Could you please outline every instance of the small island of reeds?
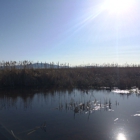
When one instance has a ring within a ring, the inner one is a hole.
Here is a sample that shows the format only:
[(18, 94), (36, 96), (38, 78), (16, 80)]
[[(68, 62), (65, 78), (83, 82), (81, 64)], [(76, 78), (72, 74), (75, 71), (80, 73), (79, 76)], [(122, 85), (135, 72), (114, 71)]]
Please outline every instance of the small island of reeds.
[(103, 87), (109, 87), (110, 89), (114, 87), (117, 87), (121, 89), (129, 89), (133, 86), (140, 88), (140, 66), (138, 65), (122, 65), (120, 66), (116, 64), (101, 65), (85, 66), (79, 66), (71, 67), (68, 65), (59, 65), (59, 62), (56, 66), (52, 63), (48, 64), (49, 63), (33, 63), (33, 64), (29, 61), (15, 62), (17, 61), (3, 62), (5, 61), (1, 62), (0, 63), (0, 88), (23, 88), (44, 87), (48, 89), (51, 88), (75, 88), (73, 87), (82, 88), (92, 88), (99, 89)]

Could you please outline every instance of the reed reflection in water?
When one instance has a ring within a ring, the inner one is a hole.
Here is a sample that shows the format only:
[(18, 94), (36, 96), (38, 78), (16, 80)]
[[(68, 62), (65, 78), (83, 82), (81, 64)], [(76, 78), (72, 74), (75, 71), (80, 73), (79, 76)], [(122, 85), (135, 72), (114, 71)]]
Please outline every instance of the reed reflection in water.
[[(140, 130), (139, 119), (139, 115), (133, 115), (135, 114), (139, 114), (140, 108), (139, 99), (140, 95), (132, 94), (126, 95), (113, 93), (109, 91), (99, 90), (81, 90), (76, 89), (72, 90), (55, 90), (49, 91), (37, 90), (21, 91), (5, 92), (0, 94), (0, 112), (1, 116), (0, 119), (0, 123), (5, 126), (10, 133), (12, 132), (17, 137), (22, 140), (36, 140), (40, 139), (44, 140), (48, 139), (55, 140), (63, 140), (67, 138), (77, 140), (87, 139), (91, 140), (94, 138), (98, 139), (111, 140), (117, 139), (118, 140), (130, 140), (139, 137), (139, 134), (136, 130)], [(124, 134), (119, 128), (126, 129), (127, 134)], [(132, 130), (135, 129), (135, 132), (133, 135)], [(131, 131), (132, 135), (128, 136)]]

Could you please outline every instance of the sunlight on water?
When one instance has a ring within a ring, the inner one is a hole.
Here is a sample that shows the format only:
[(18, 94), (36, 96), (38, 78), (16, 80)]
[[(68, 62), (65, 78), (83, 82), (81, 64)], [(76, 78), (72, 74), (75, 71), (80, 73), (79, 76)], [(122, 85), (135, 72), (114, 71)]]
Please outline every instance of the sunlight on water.
[(117, 140), (127, 140), (124, 134), (123, 133), (119, 133), (117, 137)]
[(132, 116), (139, 116), (140, 118), (140, 114), (135, 114)]
[(15, 91), (6, 91), (1, 92), (0, 97), (0, 127), (1, 125), (0, 134), (3, 130), (10, 132), (10, 136), (16, 139), (15, 136), (22, 140), (65, 140), (69, 138), (73, 140), (93, 140), (93, 138), (99, 140), (139, 140), (140, 120), (140, 94), (117, 94), (113, 92), (103, 90), (81, 89), (83, 90), (78, 89), (62, 90), (50, 90), (45, 91), (27, 90), (23, 91), (19, 90)]

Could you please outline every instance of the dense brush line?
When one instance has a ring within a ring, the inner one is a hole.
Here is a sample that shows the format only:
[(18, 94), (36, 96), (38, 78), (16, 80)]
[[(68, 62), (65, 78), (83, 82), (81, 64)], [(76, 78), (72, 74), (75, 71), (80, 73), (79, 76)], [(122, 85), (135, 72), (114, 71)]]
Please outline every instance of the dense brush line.
[(22, 68), (17, 68), (13, 65), (12, 67), (4, 67), (4, 68), (0, 70), (0, 88), (7, 88), (34, 87), (47, 87), (45, 88), (62, 87), (68, 88), (71, 87), (86, 88), (90, 87), (94, 88), (107, 87), (113, 88), (111, 87), (118, 87), (121, 89), (131, 88), (132, 86), (136, 86), (140, 88), (140, 67), (136, 66), (128, 67), (80, 67), (73, 67), (75, 68), (70, 67), (66, 67), (60, 68), (61, 67), (51, 68), (53, 67), (47, 68), (33, 68), (25, 67), (28, 65), (26, 65)]

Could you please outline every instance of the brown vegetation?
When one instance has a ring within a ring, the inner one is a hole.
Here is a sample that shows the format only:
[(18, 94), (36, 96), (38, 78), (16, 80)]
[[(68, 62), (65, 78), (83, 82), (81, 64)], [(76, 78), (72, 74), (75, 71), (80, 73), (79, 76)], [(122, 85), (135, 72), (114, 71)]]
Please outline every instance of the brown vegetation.
[(12, 66), (8, 65), (1, 67), (0, 72), (0, 88), (10, 88), (31, 87), (43, 87), (48, 88), (59, 87), (63, 87), (67, 88), (72, 87), (84, 88), (93, 87), (93, 88), (108, 87), (112, 88), (113, 87), (118, 87), (121, 89), (131, 88), (132, 86), (136, 86), (140, 88), (140, 67), (136, 66), (126, 67), (111, 66), (105, 67), (79, 67), (71, 68), (67, 67), (59, 68), (61, 67), (55, 68), (45, 68), (47, 67), (41, 68), (32, 68), (31, 64), (26, 62), (27, 63), (21, 63), (23, 64), (21, 68), (20, 67), (16, 68), (15, 64), (12, 63)]

